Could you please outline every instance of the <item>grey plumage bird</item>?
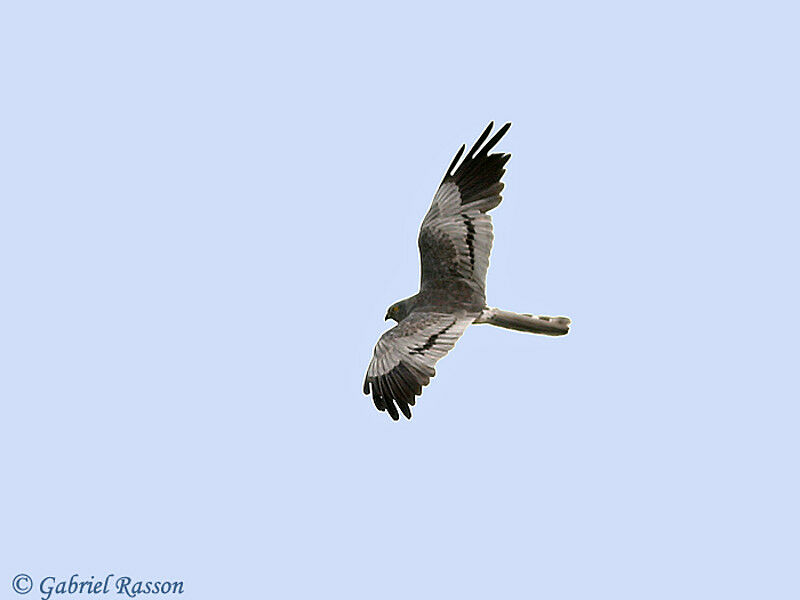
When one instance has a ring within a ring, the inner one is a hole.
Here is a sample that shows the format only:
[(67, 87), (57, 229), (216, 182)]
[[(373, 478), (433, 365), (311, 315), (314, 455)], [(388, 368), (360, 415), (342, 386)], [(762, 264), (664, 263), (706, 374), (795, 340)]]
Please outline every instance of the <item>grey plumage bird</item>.
[(416, 399), (435, 374), (434, 364), (450, 351), (469, 325), (485, 323), (518, 331), (555, 336), (565, 335), (569, 332), (570, 319), (562, 317), (535, 316), (510, 312), (488, 307), (486, 303), (486, 277), (493, 238), (491, 217), (486, 213), (500, 204), (504, 184), (500, 182), (511, 154), (489, 153), (512, 125), (507, 123), (486, 143), (493, 126), (491, 122), (459, 164), (465, 149), (462, 145), (446, 172), (420, 228), (418, 239), (421, 261), (421, 285), (418, 294), (392, 304), (384, 318), (396, 320), (398, 324), (384, 333), (377, 342), (364, 382), (364, 394), (372, 394), (375, 406), (398, 421), (400, 412), (409, 419)]

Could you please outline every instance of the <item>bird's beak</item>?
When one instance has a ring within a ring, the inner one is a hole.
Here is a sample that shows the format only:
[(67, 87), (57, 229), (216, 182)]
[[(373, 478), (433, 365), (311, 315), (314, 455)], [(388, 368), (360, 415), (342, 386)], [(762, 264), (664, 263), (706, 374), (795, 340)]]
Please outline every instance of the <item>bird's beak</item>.
[(390, 317), (388, 311), (386, 315), (385, 314), (385, 319), (383, 320), (388, 321)]

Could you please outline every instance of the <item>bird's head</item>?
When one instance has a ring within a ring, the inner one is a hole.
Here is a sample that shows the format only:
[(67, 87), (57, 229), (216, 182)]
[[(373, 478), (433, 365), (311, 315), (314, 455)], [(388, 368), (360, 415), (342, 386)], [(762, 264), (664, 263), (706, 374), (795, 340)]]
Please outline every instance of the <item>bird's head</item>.
[(385, 320), (392, 319), (399, 323), (402, 320), (408, 315), (413, 307), (414, 296), (397, 302), (390, 306), (386, 313)]

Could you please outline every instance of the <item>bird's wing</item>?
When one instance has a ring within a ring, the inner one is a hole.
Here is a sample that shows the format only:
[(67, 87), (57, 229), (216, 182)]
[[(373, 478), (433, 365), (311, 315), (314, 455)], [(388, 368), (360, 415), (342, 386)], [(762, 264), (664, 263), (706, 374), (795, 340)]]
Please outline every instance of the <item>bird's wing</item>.
[(368, 368), (364, 384), (364, 394), (371, 394), (376, 407), (382, 411), (387, 411), (395, 421), (399, 418), (398, 408), (407, 418), (411, 418), (410, 406), (415, 405), (415, 396), (421, 395), (422, 389), (435, 374), (434, 364), (452, 349), (467, 327), (479, 315), (462, 312), (456, 314), (433, 312), (413, 312), (394, 327), (382, 334), (375, 347), (373, 357)]
[(492, 121), (457, 167), (456, 166), (466, 147), (462, 145), (447, 171), (421, 226), (418, 241), (421, 259), (421, 288), (425, 289), (442, 280), (458, 279), (467, 282), (471, 288), (484, 295), (486, 277), (493, 238), (491, 218), (487, 213), (502, 201), (501, 192), (504, 186), (501, 179), (505, 171), (504, 167), (511, 154), (488, 153), (509, 129), (511, 124), (507, 123), (483, 146), (493, 127)]

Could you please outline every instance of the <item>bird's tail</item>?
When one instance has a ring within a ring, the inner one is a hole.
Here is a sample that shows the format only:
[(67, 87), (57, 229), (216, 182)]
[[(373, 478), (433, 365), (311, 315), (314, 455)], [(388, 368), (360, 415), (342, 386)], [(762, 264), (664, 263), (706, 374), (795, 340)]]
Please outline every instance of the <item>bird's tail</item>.
[(519, 331), (554, 336), (566, 335), (569, 331), (570, 319), (566, 317), (534, 316), (527, 314), (520, 314), (495, 308), (487, 307), (474, 323), (478, 324), (485, 323), (504, 328)]

